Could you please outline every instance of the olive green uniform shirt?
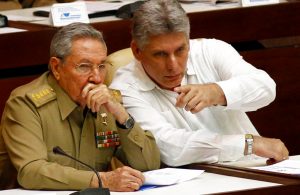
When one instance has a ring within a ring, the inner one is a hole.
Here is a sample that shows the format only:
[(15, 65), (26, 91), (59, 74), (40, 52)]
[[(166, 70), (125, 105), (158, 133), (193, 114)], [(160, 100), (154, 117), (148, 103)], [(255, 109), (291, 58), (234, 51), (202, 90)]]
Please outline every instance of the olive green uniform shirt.
[[(47, 72), (37, 79), (30, 83), (15, 89), (11, 94), (6, 104), (2, 117), (1, 126), (0, 147), (0, 187), (3, 189), (14, 183), (16, 175), (18, 183), (25, 188), (32, 189), (68, 189), (73, 190), (87, 188), (90, 184), (90, 182), (94, 173), (87, 168), (72, 160), (63, 156), (54, 154), (52, 150), (54, 146), (60, 146), (65, 152), (82, 161), (92, 166), (98, 171), (106, 171), (114, 154), (121, 154), (120, 157), (125, 157), (122, 162), (138, 170), (143, 171), (159, 168), (160, 164), (159, 151), (156, 145), (153, 135), (148, 131), (142, 130), (137, 123), (131, 130), (120, 129), (116, 126), (116, 122), (112, 115), (103, 108), (97, 115), (90, 112), (84, 114), (82, 109), (69, 97), (57, 83), (53, 76)], [(102, 131), (110, 131), (112, 130), (118, 131), (120, 138), (121, 146), (116, 149), (116, 147), (96, 148), (95, 133)], [(101, 113), (107, 113), (107, 126), (103, 123), (105, 119), (101, 117)]]

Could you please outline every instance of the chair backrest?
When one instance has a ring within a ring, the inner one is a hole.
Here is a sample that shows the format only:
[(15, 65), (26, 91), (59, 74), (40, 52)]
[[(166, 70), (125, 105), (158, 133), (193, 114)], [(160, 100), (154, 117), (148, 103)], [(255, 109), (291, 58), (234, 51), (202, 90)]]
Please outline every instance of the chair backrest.
[(109, 66), (107, 72), (106, 76), (105, 81), (104, 83), (109, 86), (114, 76), (117, 69), (122, 66), (129, 64), (134, 58), (133, 54), (132, 53), (131, 48), (127, 48), (115, 52), (109, 55), (107, 59), (107, 62), (112, 66)]

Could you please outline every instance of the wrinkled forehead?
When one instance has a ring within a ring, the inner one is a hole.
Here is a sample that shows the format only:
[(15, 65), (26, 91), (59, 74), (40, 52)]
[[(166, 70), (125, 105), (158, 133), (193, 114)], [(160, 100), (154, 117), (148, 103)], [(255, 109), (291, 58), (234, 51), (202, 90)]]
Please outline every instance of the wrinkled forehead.
[(168, 33), (164, 34), (156, 35), (149, 36), (146, 43), (144, 44), (143, 49), (148, 48), (155, 48), (159, 49), (160, 48), (175, 47), (179, 47), (184, 45), (187, 46), (189, 45), (189, 41), (185, 33), (179, 32), (175, 32), (177, 33)]

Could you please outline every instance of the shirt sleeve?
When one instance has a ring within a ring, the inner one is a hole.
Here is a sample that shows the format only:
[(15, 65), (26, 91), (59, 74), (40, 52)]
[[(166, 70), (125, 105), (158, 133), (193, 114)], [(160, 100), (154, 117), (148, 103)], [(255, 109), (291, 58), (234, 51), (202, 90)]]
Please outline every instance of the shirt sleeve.
[(208, 60), (215, 69), (220, 77), (220, 80), (216, 82), (222, 89), (225, 95), (227, 101), (227, 105), (226, 109), (240, 110), (245, 112), (250, 111), (254, 111), (267, 105), (274, 101), (276, 94), (276, 85), (273, 79), (264, 71), (256, 68), (252, 65), (245, 61), (235, 49), (230, 45), (222, 41), (218, 40), (210, 40), (211, 44), (207, 47), (205, 47), (206, 51), (206, 56), (209, 56), (209, 60)]
[(155, 137), (161, 153), (161, 158), (164, 163), (171, 166), (178, 166), (198, 162), (214, 163), (220, 161), (229, 161), (236, 160), (243, 157), (245, 143), (244, 135), (223, 135), (212, 133), (206, 129), (201, 129), (193, 131), (188, 131), (185, 129), (175, 128), (174, 125), (168, 122), (163, 114), (153, 108), (150, 101), (143, 99), (141, 94), (135, 91), (127, 90), (123, 90), (122, 92), (124, 104), (130, 114), (136, 118), (136, 119), (144, 129), (151, 129)]
[[(27, 189), (40, 189), (73, 190), (80, 190), (89, 187), (92, 177), (94, 173), (91, 171), (78, 170), (66, 165), (69, 163), (59, 164), (56, 162), (51, 162), (48, 160), (46, 143), (43, 140), (43, 131), (38, 113), (33, 105), (21, 97), (15, 97), (9, 99), (7, 103), (3, 114), (1, 127), (3, 136), (9, 156), (18, 173), (17, 178), (20, 185)], [(61, 159), (61, 162), (67, 162), (69, 159)], [(65, 158), (59, 156), (56, 158)]]
[(123, 150), (126, 156), (126, 158), (130, 166), (138, 170), (142, 171), (146, 171), (160, 168), (160, 153), (158, 148), (154, 137), (150, 131), (143, 130), (136, 121), (133, 128), (128, 130), (119, 129), (121, 140)]

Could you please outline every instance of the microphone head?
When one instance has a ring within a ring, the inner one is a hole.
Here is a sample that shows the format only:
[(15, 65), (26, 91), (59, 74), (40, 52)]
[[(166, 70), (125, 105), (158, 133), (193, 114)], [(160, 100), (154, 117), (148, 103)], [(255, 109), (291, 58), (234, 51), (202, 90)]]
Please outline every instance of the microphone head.
[(58, 154), (64, 154), (64, 152), (59, 146), (55, 146), (54, 148), (53, 146), (53, 153)]
[[(56, 146), (52, 148), (54, 154), (57, 154), (65, 156), (72, 159), (73, 160), (82, 164), (92, 170), (96, 175), (98, 179), (99, 183), (99, 188), (95, 191), (96, 190), (91, 190), (96, 193), (92, 193), (89, 191), (87, 192), (83, 191), (78, 194), (82, 194), (90, 195), (94, 194), (103, 195), (108, 195), (110, 194), (109, 189), (105, 188), (102, 188), (102, 184), (100, 176), (98, 172), (91, 166), (83, 162), (76, 158), (69, 155), (63, 151), (63, 149), (58, 146)], [(78, 193), (73, 193), (76, 194)]]

